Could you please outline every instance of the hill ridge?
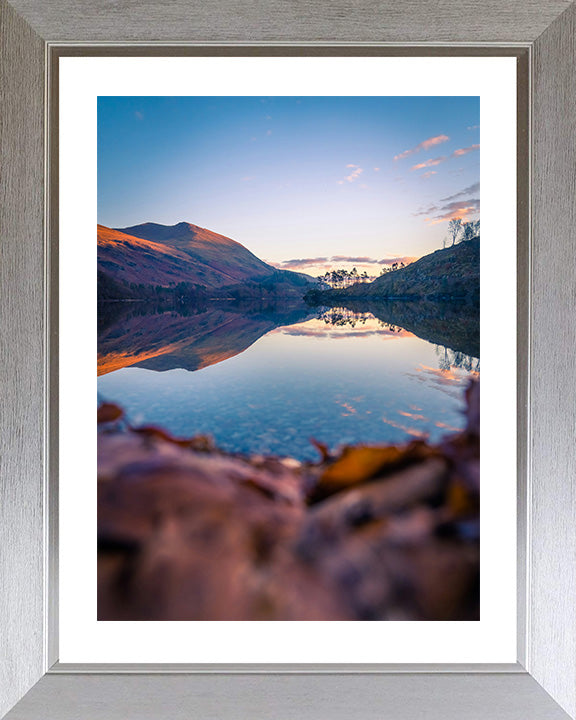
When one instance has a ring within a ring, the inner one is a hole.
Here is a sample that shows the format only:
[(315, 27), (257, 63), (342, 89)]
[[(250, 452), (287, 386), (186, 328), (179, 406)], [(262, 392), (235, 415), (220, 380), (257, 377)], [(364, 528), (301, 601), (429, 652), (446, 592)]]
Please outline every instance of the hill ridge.
[(404, 267), (382, 275), (370, 283), (359, 283), (344, 289), (337, 289), (321, 292), (313, 290), (308, 294), (331, 304), (341, 299), (349, 298), (353, 299), (406, 300), (426, 299), (431, 300), (457, 300), (475, 304), (479, 304), (480, 282), (480, 239), (476, 238), (450, 247), (437, 250)]
[(266, 263), (237, 241), (204, 228), (183, 221), (172, 226), (149, 222), (123, 228), (111, 228), (99, 224), (97, 228), (98, 246), (99, 296), (101, 300), (135, 298), (151, 294), (147, 289), (161, 288), (165, 290), (184, 285), (191, 291), (212, 295), (222, 288), (234, 288), (241, 293), (259, 292), (257, 288), (247, 292), (246, 287), (253, 284), (268, 283), (267, 293), (294, 295), (297, 291), (302, 296), (306, 285), (315, 283), (313, 277), (278, 269)]

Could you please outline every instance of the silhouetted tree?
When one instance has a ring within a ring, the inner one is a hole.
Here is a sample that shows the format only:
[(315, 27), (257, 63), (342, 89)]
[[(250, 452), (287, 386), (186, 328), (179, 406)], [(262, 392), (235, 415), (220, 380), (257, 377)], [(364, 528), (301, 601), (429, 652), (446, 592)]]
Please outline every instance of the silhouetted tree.
[(475, 233), (474, 222), (465, 222), (462, 224), (461, 241), (464, 242), (469, 241), (475, 238)]
[(450, 220), (448, 227), (448, 232), (449, 236), (452, 240), (452, 246), (454, 246), (459, 235), (461, 231), (462, 223), (461, 217)]

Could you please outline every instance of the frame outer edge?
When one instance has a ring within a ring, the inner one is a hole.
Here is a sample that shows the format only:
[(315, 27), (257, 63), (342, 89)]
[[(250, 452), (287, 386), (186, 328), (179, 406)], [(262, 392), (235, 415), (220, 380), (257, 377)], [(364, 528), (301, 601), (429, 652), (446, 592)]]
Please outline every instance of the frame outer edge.
[(382, 675), (377, 678), (365, 675), (147, 675), (46, 675), (9, 714), (5, 720), (77, 720), (82, 717), (92, 720), (186, 720), (206, 718), (222, 720), (263, 720), (273, 718), (288, 720), (528, 720), (568, 720), (567, 715), (527, 673), (511, 674), (435, 674)]
[(44, 670), (44, 511), (43, 502), (44, 428), (44, 134), (44, 41), (22, 20), (5, 0), (0, 0), (0, 309), (0, 385), (2, 397), (0, 424), (0, 717), (42, 676)]
[(42, 37), (52, 42), (147, 42), (161, 40), (195, 43), (209, 41), (220, 43), (259, 42), (296, 44), (300, 42), (341, 42), (352, 44), (359, 42), (434, 43), (452, 44), (481, 41), (507, 44), (512, 41), (528, 43), (544, 31), (557, 16), (569, 6), (571, 0), (484, 0), (480, 4), (474, 0), (383, 0), (315, 0), (307, 3), (296, 0), (213, 0), (209, 3), (198, 0), (113, 0), (49, 0), (10, 0)]
[[(44, 42), (14, 11), (6, 0), (0, 0), (0, 307), (0, 386), (3, 390), (0, 436), (0, 578), (10, 578), (10, 583), (0, 585), (0, 718), (43, 673), (43, 539), (42, 504), (44, 361), (43, 286), (43, 197)], [(575, 416), (572, 395), (561, 390), (574, 385), (573, 357), (574, 327), (562, 327), (563, 345), (554, 331), (557, 315), (573, 316), (574, 300), (575, 159), (575, 97), (574, 78), (576, 13), (574, 4), (534, 43), (534, 173), (532, 186), (537, 205), (533, 223), (534, 239), (533, 297), (532, 320), (535, 330), (531, 388), (534, 402), (530, 410), (533, 490), (531, 516), (533, 554), (531, 568), (528, 671), (576, 718), (576, 632), (573, 621), (576, 570), (569, 563), (576, 555), (574, 490), (569, 487), (574, 475), (574, 459), (571, 455)], [(558, 537), (545, 537), (551, 527), (558, 527)], [(548, 247), (556, 251), (556, 257), (547, 257)], [(28, 286), (21, 284), (24, 278), (34, 279)]]
[(574, 448), (576, 425), (576, 365), (574, 354), (576, 343), (576, 8), (574, 3), (534, 42), (533, 145), (533, 195), (535, 199), (533, 219), (532, 275), (531, 419), (531, 486), (528, 633), (528, 671), (572, 717), (576, 717), (576, 456)]

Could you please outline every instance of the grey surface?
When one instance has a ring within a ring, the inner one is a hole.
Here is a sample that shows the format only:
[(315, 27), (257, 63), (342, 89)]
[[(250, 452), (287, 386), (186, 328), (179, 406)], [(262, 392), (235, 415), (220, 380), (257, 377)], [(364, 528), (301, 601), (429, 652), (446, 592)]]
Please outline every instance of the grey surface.
[(528, 669), (563, 705), (572, 715), (576, 717), (576, 465), (575, 442), (576, 420), (576, 362), (574, 356), (576, 345), (576, 9), (574, 5), (534, 43), (534, 152), (533, 191), (534, 195), (532, 319), (533, 331), (531, 368), (532, 388), (531, 411), (532, 440), (531, 455), (532, 474), (531, 511), (532, 542)]
[[(535, 160), (533, 192), (534, 213), (532, 307), (530, 497), (528, 536), (528, 628), (526, 653), (528, 670), (576, 717), (575, 625), (574, 432), (576, 428), (573, 361), (575, 280), (574, 241), (576, 167), (574, 146), (575, 98), (574, 5), (548, 29), (568, 3), (545, 0), (476, 3), (469, 0), (392, 2), (234, 2), (147, 1), (11, 0), (43, 40), (283, 41), (300, 42), (327, 40), (359, 42), (526, 42), (533, 46), (536, 73), (534, 100)], [(0, 264), (1, 479), (0, 532), (0, 716), (43, 673), (42, 541), (43, 537), (42, 460), (44, 379), (42, 167), (43, 42), (0, 0), (0, 233), (2, 257)], [(47, 675), (10, 714), (9, 718), (78, 718), (122, 720), (168, 717), (229, 718), (373, 718), (444, 720), (491, 718), (506, 720), (553, 720), (565, 716), (528, 674), (483, 675), (280, 676), (276, 677), (203, 676)]]
[(569, 720), (567, 716), (529, 675), (449, 675), (319, 676), (311, 675), (289, 676), (149, 676), (145, 675), (123, 676), (48, 675), (41, 680), (8, 716), (5, 720), (112, 720), (292, 720)]
[(525, 669), (519, 664), (394, 664), (303, 664), (299, 665), (289, 664), (244, 664), (240, 665), (210, 664), (199, 665), (173, 664), (84, 664), (80, 665), (55, 663), (50, 669), (50, 674), (71, 674), (80, 673), (97, 675), (106, 674), (130, 674), (141, 673), (149, 675), (164, 673), (175, 674), (206, 674), (213, 673), (229, 675), (248, 674), (252, 675), (273, 674), (292, 675), (306, 673), (321, 675), (333, 674), (346, 675), (421, 674), (444, 673), (469, 674), (526, 674)]
[(0, 0), (0, 371), (0, 717), (43, 673), (43, 437), (44, 388), (43, 287), (44, 283), (43, 246), (43, 73), (44, 43), (4, 2)]
[(213, 0), (206, 2), (182, 0), (67, 0), (12, 0), (12, 5), (48, 41), (149, 41), (164, 40), (189, 42), (324, 41), (413, 43), (418, 42), (446, 43), (459, 42), (532, 42), (570, 3), (565, 0), (462, 0), (456, 2), (444, 0), (285, 0)]

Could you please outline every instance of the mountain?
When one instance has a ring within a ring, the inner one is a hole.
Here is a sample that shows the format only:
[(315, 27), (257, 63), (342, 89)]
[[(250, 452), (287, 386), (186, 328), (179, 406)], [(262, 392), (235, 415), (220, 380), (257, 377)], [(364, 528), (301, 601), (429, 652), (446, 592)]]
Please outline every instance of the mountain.
[(142, 296), (143, 288), (134, 286), (169, 288), (185, 282), (187, 288), (213, 295), (225, 287), (233, 297), (244, 290), (249, 295), (258, 291), (258, 287), (263, 284), (268, 291), (278, 294), (302, 294), (308, 284), (314, 283), (314, 279), (301, 273), (279, 270), (261, 260), (241, 244), (227, 237), (185, 222), (170, 226), (148, 223), (125, 228), (113, 229), (98, 225), (98, 251), (99, 299), (117, 299)]
[(411, 300), (422, 299), (448, 301), (455, 300), (467, 302), (475, 305), (479, 303), (480, 281), (480, 239), (476, 238), (445, 249), (438, 250), (403, 268), (384, 274), (370, 283), (358, 283), (348, 288), (315, 294), (320, 296), (323, 301), (329, 299), (331, 305), (339, 299), (348, 298), (367, 298), (375, 300)]
[(109, 277), (111, 283), (129, 283), (167, 285), (183, 277), (183, 269), (190, 261), (186, 254), (168, 245), (140, 238), (131, 234), (98, 225), (97, 239), (98, 243), (98, 270)]

